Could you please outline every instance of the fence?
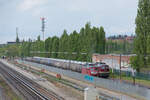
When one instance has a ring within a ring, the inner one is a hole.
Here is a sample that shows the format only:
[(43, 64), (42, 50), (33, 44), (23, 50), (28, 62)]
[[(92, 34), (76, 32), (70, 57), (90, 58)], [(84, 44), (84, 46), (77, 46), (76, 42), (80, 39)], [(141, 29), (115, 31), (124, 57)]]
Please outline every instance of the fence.
[[(150, 96), (150, 89), (143, 87), (138, 86), (138, 85), (129, 84), (115, 80), (116, 81), (112, 80), (106, 79), (95, 77), (94, 78), (94, 82), (91, 82), (84, 79), (85, 77), (85, 75), (78, 73), (70, 71), (57, 68), (53, 67), (40, 64), (34, 63), (23, 61), (23, 63), (29, 64), (33, 66), (40, 67), (38, 68), (43, 68), (47, 70), (61, 74), (65, 76), (71, 77), (71, 78), (82, 81), (89, 82), (96, 85), (97, 86), (105, 88), (111, 90), (124, 93), (130, 95), (146, 99), (147, 100), (149, 100)], [(132, 73), (127, 73), (130, 74)]]
[[(150, 74), (142, 73), (135, 72), (135, 78), (138, 79), (146, 80), (150, 81)], [(130, 77), (134, 77), (133, 76), (131, 71), (121, 71), (122, 76)], [(120, 70), (114, 69), (114, 74), (119, 75), (120, 75)]]

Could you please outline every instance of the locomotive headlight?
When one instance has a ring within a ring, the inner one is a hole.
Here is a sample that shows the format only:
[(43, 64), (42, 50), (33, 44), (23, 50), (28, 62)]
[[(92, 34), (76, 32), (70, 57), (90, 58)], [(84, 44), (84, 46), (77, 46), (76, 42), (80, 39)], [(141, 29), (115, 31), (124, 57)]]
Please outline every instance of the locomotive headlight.
[(91, 74), (97, 74), (99, 72), (91, 72)]

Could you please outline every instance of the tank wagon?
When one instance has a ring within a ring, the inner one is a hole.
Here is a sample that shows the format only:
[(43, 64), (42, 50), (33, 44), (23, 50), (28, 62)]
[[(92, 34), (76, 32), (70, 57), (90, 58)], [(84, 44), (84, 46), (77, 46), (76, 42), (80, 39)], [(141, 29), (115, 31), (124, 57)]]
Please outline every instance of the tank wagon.
[[(46, 65), (54, 67), (61, 68), (66, 70), (70, 70), (81, 73), (90, 75), (95, 76), (101, 76), (108, 77), (109, 75), (109, 66), (103, 63), (96, 63), (92, 65), (92, 62), (91, 64), (84, 62), (75, 61), (60, 59), (49, 58), (37, 57), (28, 57), (24, 59), (27, 61), (34, 62), (36, 62), (37, 63)], [(93, 73), (95, 72), (96, 74)]]

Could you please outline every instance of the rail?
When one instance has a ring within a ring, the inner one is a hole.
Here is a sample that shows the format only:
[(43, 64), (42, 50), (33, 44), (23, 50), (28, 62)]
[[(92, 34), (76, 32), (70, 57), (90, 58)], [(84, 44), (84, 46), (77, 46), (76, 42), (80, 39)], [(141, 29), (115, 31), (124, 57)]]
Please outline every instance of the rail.
[[(7, 66), (1, 62), (0, 63), (0, 72), (3, 76), (4, 77), (11, 83), (13, 83), (13, 86), (26, 98), (30, 100), (62, 100), (64, 99), (60, 97), (51, 91), (50, 92), (39, 87), (39, 85), (35, 84), (33, 83), (35, 82), (33, 82), (26, 77), (17, 72), (11, 68)], [(17, 85), (15, 83), (16, 81)], [(47, 94), (46, 96), (44, 95)]]

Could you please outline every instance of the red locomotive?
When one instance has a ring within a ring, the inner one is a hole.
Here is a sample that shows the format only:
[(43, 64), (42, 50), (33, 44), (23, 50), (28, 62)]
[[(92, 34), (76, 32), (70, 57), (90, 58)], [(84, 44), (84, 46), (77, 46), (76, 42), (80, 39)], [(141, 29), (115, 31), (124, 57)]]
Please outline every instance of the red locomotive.
[(85, 64), (82, 68), (82, 74), (87, 74), (91, 76), (105, 77), (109, 77), (109, 66), (104, 63), (97, 63), (93, 64), (95, 63), (91, 63), (89, 64)]

